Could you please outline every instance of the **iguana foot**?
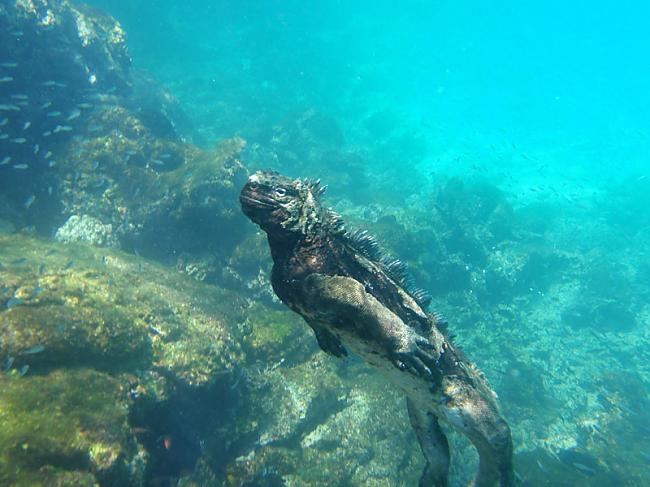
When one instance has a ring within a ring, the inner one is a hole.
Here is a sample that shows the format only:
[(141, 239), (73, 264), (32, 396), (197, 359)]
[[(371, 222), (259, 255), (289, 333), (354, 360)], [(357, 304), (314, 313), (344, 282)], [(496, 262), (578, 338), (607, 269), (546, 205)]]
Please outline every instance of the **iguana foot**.
[(399, 369), (404, 371), (408, 371), (418, 376), (431, 376), (433, 371), (439, 366), (439, 354), (435, 353), (436, 347), (434, 344), (422, 337), (416, 337), (409, 341), (412, 343), (407, 351), (402, 351), (392, 352), (391, 357), (394, 365)]

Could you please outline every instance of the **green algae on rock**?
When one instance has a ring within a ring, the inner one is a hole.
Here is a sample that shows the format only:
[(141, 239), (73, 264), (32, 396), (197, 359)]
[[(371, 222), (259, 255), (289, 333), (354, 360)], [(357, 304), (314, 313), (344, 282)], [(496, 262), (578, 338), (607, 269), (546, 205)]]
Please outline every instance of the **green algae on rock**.
[[(257, 420), (249, 426), (257, 436), (257, 440), (226, 466), (226, 485), (277, 485), (309, 486), (332, 485), (386, 485), (396, 479), (399, 484), (410, 485), (417, 482), (421, 462), (416, 441), (408, 427), (408, 422), (401, 400), (381, 377), (377, 377), (367, 366), (359, 363), (343, 365), (322, 354), (318, 353), (308, 360), (297, 364), (285, 364), (265, 369), (257, 394), (263, 394), (265, 400), (252, 402), (250, 416)], [(394, 447), (396, 441), (405, 447), (396, 453)]]
[[(98, 248), (85, 244), (64, 244), (42, 241), (22, 234), (0, 235), (0, 246), (3, 250), (0, 271), (0, 357), (8, 367), (0, 388), (0, 437), (6, 448), (0, 456), (0, 473), (11, 485), (96, 485), (140, 485), (148, 462), (145, 450), (156, 451), (155, 439), (163, 435), (169, 426), (164, 419), (179, 401), (179, 394), (198, 407), (205, 407), (199, 397), (219, 394), (223, 402), (238, 394), (227, 386), (233, 373), (239, 374), (244, 357), (238, 324), (244, 321), (245, 301), (233, 293), (198, 282), (184, 275), (113, 249)], [(33, 454), (20, 456), (21, 449), (11, 447), (13, 438), (8, 436), (15, 425), (33, 425), (39, 434), (30, 436), (28, 430), (17, 430), (16, 437), (29, 438)], [(151, 419), (144, 427), (159, 426), (148, 444), (130, 429), (134, 415)], [(88, 419), (97, 436), (112, 434), (111, 442), (95, 440), (92, 435), (71, 431), (80, 424), (78, 417)], [(21, 299), (18, 305), (6, 306), (14, 298)], [(87, 414), (88, 407), (97, 413), (97, 417)], [(52, 449), (53, 460), (45, 454)]]
[(138, 248), (146, 255), (168, 260), (171, 255), (187, 253), (212, 253), (225, 261), (235, 245), (251, 230), (246, 226), (242, 215), (236, 210), (238, 187), (245, 178), (246, 170), (237, 157), (245, 146), (244, 140), (237, 137), (224, 140), (208, 151), (174, 140), (158, 138), (132, 113), (120, 106), (105, 109), (99, 114), (101, 126), (117, 128), (74, 141), (62, 162), (54, 168), (57, 177), (63, 216), (80, 215), (93, 218), (97, 222), (96, 227), (111, 228), (110, 241), (118, 241), (123, 248)]
[(313, 341), (302, 319), (287, 311), (270, 309), (258, 304), (254, 304), (247, 310), (246, 319), (243, 326), (246, 339), (243, 343), (244, 348), (252, 359), (256, 358), (268, 364), (272, 364), (284, 359), (304, 361), (316, 351)]
[[(0, 355), (16, 357), (16, 366), (24, 362), (34, 366), (90, 365), (101, 368), (114, 369), (133, 363), (145, 364), (151, 354), (151, 344), (146, 326), (128, 306), (128, 288), (116, 288), (115, 281), (123, 281), (119, 273), (110, 272), (99, 256), (94, 255), (91, 247), (48, 244), (20, 235), (2, 237), (3, 256), (8, 262), (0, 273), (6, 297), (13, 296), (21, 298), (23, 303), (0, 312), (1, 330)], [(43, 346), (43, 352), (26, 356), (23, 352), (35, 346)]]
[[(146, 262), (139, 258), (108, 249), (99, 249), (82, 244), (66, 245), (47, 243), (21, 235), (0, 236), (4, 264), (0, 272), (0, 283), (5, 290), (0, 315), (0, 356), (14, 356), (16, 367), (25, 364), (42, 367), (84, 365), (104, 370), (117, 371), (157, 366), (192, 384), (208, 381), (217, 372), (233, 367), (242, 357), (238, 336), (232, 336), (233, 324), (243, 321), (244, 302), (232, 293), (198, 283), (180, 274)], [(6, 304), (12, 296), (22, 299), (22, 304), (6, 309)], [(25, 350), (41, 345), (44, 349), (38, 354), (25, 354)]]
[(18, 373), (0, 375), (0, 478), (1, 485), (32, 486), (73, 485), (138, 485), (142, 480), (146, 454), (132, 437), (127, 420), (128, 408), (119, 382), (107, 374), (89, 369), (60, 369), (45, 375), (19, 377)]

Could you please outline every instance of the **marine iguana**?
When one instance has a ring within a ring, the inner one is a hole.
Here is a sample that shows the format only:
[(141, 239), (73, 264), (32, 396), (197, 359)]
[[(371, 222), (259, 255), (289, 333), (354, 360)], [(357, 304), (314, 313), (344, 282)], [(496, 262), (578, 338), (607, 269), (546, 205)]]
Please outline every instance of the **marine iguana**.
[(453, 344), (444, 332), (444, 322), (438, 314), (425, 312), (428, 297), (424, 292), (411, 290), (406, 282), (405, 267), (400, 261), (381, 255), (376, 240), (365, 231), (347, 232), (338, 214), (321, 206), (320, 197), (324, 190), (318, 182), (288, 178), (275, 172), (258, 172), (249, 178), (239, 196), (243, 212), (266, 232), (274, 264), (271, 282), (276, 295), (290, 308), (301, 315), (312, 329), (322, 350), (336, 357), (345, 357), (350, 349), (380, 371), (406, 395), (408, 414), (426, 461), (419, 486), (448, 486), (449, 450), (447, 439), (439, 425), (440, 419), (468, 437), (477, 449), (480, 459), (479, 470), (474, 481), (475, 487), (514, 486), (513, 451), (510, 429), (500, 414), (496, 396), (484, 376)]

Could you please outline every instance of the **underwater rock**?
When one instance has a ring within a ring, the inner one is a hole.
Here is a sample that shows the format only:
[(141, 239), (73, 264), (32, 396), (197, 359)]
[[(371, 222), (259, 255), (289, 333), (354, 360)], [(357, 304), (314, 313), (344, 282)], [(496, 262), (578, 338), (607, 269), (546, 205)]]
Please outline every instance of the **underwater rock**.
[(0, 188), (18, 205), (29, 196), (20, 191), (31, 190), (34, 195), (48, 186), (46, 175), (50, 167), (56, 164), (61, 149), (76, 135), (87, 127), (90, 113), (105, 101), (102, 97), (110, 92), (112, 96), (129, 93), (128, 71), (131, 61), (126, 48), (126, 35), (116, 20), (86, 6), (78, 6), (66, 0), (21, 0), (13, 2), (5, 2), (0, 10), (0, 75), (6, 82), (0, 83), (0, 119), (3, 123), (2, 132), (8, 136), (0, 142), (0, 159), (6, 163), (1, 166)]
[(542, 250), (535, 249), (517, 242), (510, 242), (506, 245), (501, 245), (488, 254), (488, 261), (484, 271), (485, 285), (484, 295), (491, 301), (505, 300), (514, 294), (525, 294), (534, 293), (539, 295), (545, 292), (554, 284), (559, 282), (576, 272), (580, 265), (579, 259), (575, 256), (563, 251), (547, 249)]
[(156, 80), (142, 71), (132, 69), (130, 80), (132, 84), (133, 92), (124, 102), (126, 107), (139, 118), (155, 137), (161, 138), (189, 140), (194, 141), (195, 137), (192, 122), (183, 109), (179, 101), (162, 85)]
[(17, 373), (0, 375), (0, 416), (2, 420), (0, 431), (0, 482), (4, 485), (28, 485), (32, 486), (73, 485), (88, 486), (99, 485), (142, 485), (147, 453), (138, 445), (129, 428), (126, 396), (122, 393), (119, 381), (107, 374), (88, 369), (60, 369), (44, 375), (29, 375), (22, 377)]
[(3, 196), (0, 206), (0, 216), (10, 220), (18, 227), (33, 224), (39, 233), (48, 235), (72, 215), (88, 215), (112, 225), (117, 238), (120, 223), (106, 209), (119, 181), (123, 194), (136, 189), (125, 184), (124, 179), (137, 176), (114, 171), (109, 162), (120, 161), (119, 168), (128, 171), (135, 167), (154, 168), (154, 172), (170, 171), (185, 163), (185, 152), (193, 149), (180, 146), (180, 132), (188, 136), (190, 128), (179, 105), (171, 95), (152, 79), (131, 71), (125, 32), (117, 21), (95, 9), (65, 0), (21, 1), (0, 8), (0, 78), (4, 80), (0, 85), (0, 192)]
[[(50, 244), (21, 235), (0, 236), (4, 264), (0, 272), (0, 283), (3, 287), (0, 338), (0, 357), (15, 356), (14, 369), (28, 363), (32, 370), (46, 370), (54, 366), (84, 365), (111, 371), (156, 367), (182, 382), (195, 385), (212, 380), (216, 374), (234, 366), (243, 357), (235, 323), (243, 322), (244, 302), (235, 295), (211, 286), (204, 287), (180, 274), (146, 262), (139, 258), (107, 249), (101, 249), (79, 244)], [(11, 298), (21, 299), (20, 305), (7, 306)], [(39, 347), (39, 353), (29, 353), (35, 347)]]
[(177, 257), (176, 267), (179, 271), (184, 273), (198, 281), (214, 282), (218, 274), (219, 276), (219, 264), (214, 255), (210, 254), (196, 255), (183, 252)]
[(77, 242), (84, 242), (98, 246), (117, 247), (118, 243), (112, 233), (113, 229), (111, 224), (105, 225), (99, 220), (88, 215), (83, 215), (80, 217), (77, 215), (72, 215), (63, 226), (58, 229), (55, 235), (56, 240), (64, 243)]
[[(2, 436), (13, 431), (13, 422), (26, 428), (38, 417), (38, 432), (30, 442), (46, 451), (54, 441), (53, 461), (45, 453), (34, 456), (11, 457), (12, 464), (5, 463), (6, 456), (0, 454), (0, 478), (25, 461), (25, 476), (30, 472), (30, 485), (54, 485), (62, 479), (60, 469), (70, 465), (86, 473), (78, 478), (92, 478), (101, 485), (140, 485), (143, 472), (170, 455), (159, 439), (173, 433), (176, 459), (183, 449), (195, 456), (174, 465), (185, 470), (200, 454), (200, 439), (217, 442), (222, 435), (234, 436), (225, 416), (215, 415), (215, 438), (204, 432), (205, 418), (215, 411), (214, 398), (219, 398), (221, 410), (241, 409), (239, 391), (245, 388), (244, 354), (239, 324), (244, 322), (245, 301), (233, 293), (195, 281), (179, 273), (109, 248), (99, 248), (79, 243), (65, 244), (46, 242), (21, 234), (0, 235), (2, 254), (0, 271), (0, 354), (4, 371), (0, 407), (2, 447), (15, 448), (12, 438)], [(52, 437), (66, 425), (78, 425), (77, 414), (87, 419), (98, 428), (94, 435), (117, 435), (113, 443), (95, 441), (93, 435), (86, 435), (87, 443), (77, 441), (78, 436), (67, 429), (60, 437)], [(38, 391), (43, 380), (55, 388), (65, 384), (61, 410), (51, 417)], [(88, 404), (77, 397), (83, 395), (107, 422), (115, 410), (120, 412), (118, 424), (96, 421), (84, 412)], [(22, 398), (27, 406), (8, 410), (3, 401), (19, 402)], [(15, 415), (8, 424), (3, 415), (8, 411)], [(111, 392), (103, 392), (109, 383)]]
[(237, 157), (246, 145), (241, 138), (227, 139), (218, 144), (213, 150), (207, 151), (176, 141), (154, 137), (151, 132), (139, 119), (123, 108), (117, 108), (103, 112), (103, 117), (110, 117), (110, 125), (121, 127), (113, 131), (77, 141), (72, 145), (69, 155), (56, 169), (61, 179), (59, 192), (64, 214), (89, 215), (113, 227), (113, 238), (125, 249), (132, 249), (173, 264), (176, 255), (193, 255), (189, 260), (201, 260), (198, 256), (211, 254), (217, 257), (217, 262), (205, 273), (215, 276), (221, 276), (221, 270), (234, 247), (251, 229), (244, 225), (244, 217), (236, 209), (238, 188), (248, 173)]
[[(53, 102), (63, 102), (67, 96), (73, 95), (68, 103), (74, 102), (83, 90), (125, 90), (128, 86), (127, 75), (131, 62), (126, 45), (126, 35), (120, 24), (113, 18), (85, 5), (78, 5), (66, 0), (20, 0), (6, 3), (0, 12), (1, 51), (5, 69), (11, 69), (12, 80), (11, 84), (31, 94), (51, 95), (48, 101), (53, 101), (52, 110), (62, 108)], [(32, 111), (39, 100), (28, 97), (29, 102), (19, 112)]]
[(506, 199), (505, 194), (495, 186), (481, 181), (467, 183), (457, 179), (452, 179), (438, 190), (433, 202), (434, 212), (434, 221), (442, 224), (442, 231), (446, 227), (449, 237), (446, 247), (449, 252), (457, 252), (464, 253), (476, 263), (485, 262), (485, 257), (489, 248), (509, 238), (516, 220), (511, 206)]
[(254, 304), (246, 311), (246, 320), (242, 325), (242, 330), (246, 338), (242, 345), (251, 361), (256, 359), (268, 363), (278, 363), (287, 359), (293, 362), (301, 362), (307, 360), (315, 351), (313, 340), (301, 319), (282, 309), (277, 310), (268, 308), (259, 304)]
[(235, 286), (244, 286), (235, 269), (227, 270), (229, 254), (249, 230), (237, 208), (237, 188), (247, 175), (237, 156), (246, 146), (241, 138), (227, 139), (208, 152), (183, 142), (180, 135), (190, 138), (191, 127), (176, 99), (151, 78), (139, 72), (131, 72), (125, 34), (118, 21), (91, 8), (63, 0), (17, 1), (0, 10), (0, 76), (12, 81), (0, 83), (0, 114), (3, 137), (0, 141), (0, 216), (19, 228), (29, 227), (42, 235), (56, 234), (61, 241), (86, 241), (98, 246), (121, 247), (173, 264), (176, 254), (214, 254), (215, 261), (209, 270), (194, 272), (213, 283), (221, 277), (235, 277)]
[(625, 303), (615, 301), (607, 299), (599, 299), (593, 297), (586, 297), (566, 309), (562, 313), (562, 321), (574, 330), (578, 330), (584, 328), (589, 328), (603, 332), (627, 332), (633, 330), (637, 326), (636, 316)]
[(516, 290), (519, 280), (520, 275), (527, 262), (528, 257), (526, 252), (510, 246), (506, 247), (502, 248), (497, 248), (488, 255), (488, 261), (485, 270), (485, 284), (487, 296), (493, 300), (505, 299)]
[[(100, 255), (93, 254), (90, 247), (45, 244), (22, 235), (2, 237), (3, 258), (7, 263), (0, 272), (0, 281), (4, 290), (3, 309), (0, 313), (0, 356), (15, 357), (15, 368), (28, 365), (34, 370), (44, 367), (75, 365), (85, 365), (112, 369), (126, 366), (130, 363), (145, 363), (152, 354), (149, 333), (136, 308), (140, 304), (132, 296), (129, 300), (129, 286), (116, 270), (103, 263)], [(8, 306), (11, 299), (20, 299), (20, 305)], [(39, 353), (27, 353), (35, 347), (43, 348)], [(119, 290), (115, 288), (116, 282), (124, 284), (125, 288)], [(108, 255), (103, 261), (112, 262)]]
[[(225, 468), (229, 485), (302, 485), (306, 486), (333, 485), (380, 485), (388, 481), (408, 485), (416, 484), (419, 476), (420, 462), (417, 444), (409, 429), (402, 402), (383, 380), (358, 363), (345, 367), (322, 354), (316, 354), (310, 360), (293, 365), (287, 363), (273, 364), (265, 369), (256, 388), (257, 394), (262, 393), (265, 400), (251, 403), (251, 417), (256, 418), (250, 434), (253, 438)], [(395, 451), (395, 444), (403, 445), (399, 452)]]
[(254, 233), (245, 236), (242, 242), (236, 245), (228, 260), (227, 265), (223, 267), (220, 282), (226, 287), (237, 290), (251, 299), (269, 306), (278, 307), (279, 301), (272, 288), (269, 277), (270, 276), (271, 260), (267, 249), (268, 245), (265, 238), (259, 233)]

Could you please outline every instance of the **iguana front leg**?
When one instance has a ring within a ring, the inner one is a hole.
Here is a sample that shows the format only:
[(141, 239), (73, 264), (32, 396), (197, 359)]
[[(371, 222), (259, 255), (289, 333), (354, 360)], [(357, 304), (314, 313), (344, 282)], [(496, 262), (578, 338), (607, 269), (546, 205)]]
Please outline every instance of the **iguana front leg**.
[(345, 357), (348, 355), (347, 351), (339, 339), (323, 325), (312, 320), (308, 320), (307, 323), (313, 330), (318, 343), (321, 349), (325, 352), (339, 358)]
[(331, 276), (315, 273), (306, 277), (301, 286), (306, 310), (312, 320), (323, 323), (346, 334), (352, 333), (359, 338), (378, 345), (388, 355), (395, 366), (403, 370), (409, 370), (418, 375), (431, 375), (431, 369), (436, 367), (440, 355), (436, 346), (407, 325), (398, 316), (383, 305), (371, 294), (366, 291), (364, 285), (349, 276)]

